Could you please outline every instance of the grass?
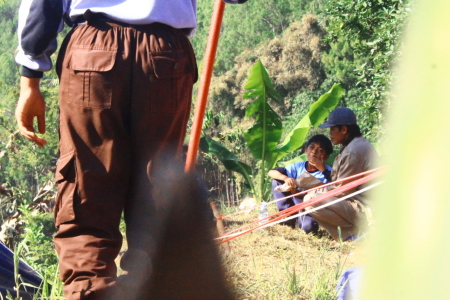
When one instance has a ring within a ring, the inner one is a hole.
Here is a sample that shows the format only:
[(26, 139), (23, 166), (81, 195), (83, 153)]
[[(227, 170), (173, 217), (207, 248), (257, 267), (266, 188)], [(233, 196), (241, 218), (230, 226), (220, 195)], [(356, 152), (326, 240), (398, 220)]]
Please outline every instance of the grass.
[[(281, 225), (277, 225), (249, 233), (230, 241), (231, 250), (227, 252), (223, 251), (224, 263), (229, 275), (230, 280), (236, 290), (236, 298), (241, 300), (248, 299), (297, 299), (301, 300), (312, 299), (322, 300), (329, 299), (336, 299), (336, 285), (339, 277), (344, 270), (352, 266), (361, 265), (364, 255), (365, 241), (346, 243), (335, 243), (323, 230), (316, 236), (306, 234), (301, 230)], [(258, 213), (253, 211), (249, 214), (243, 214), (233, 217), (228, 221), (227, 230), (231, 230), (257, 219)]]
[[(311, 299), (318, 300), (336, 299), (336, 284), (339, 277), (345, 269), (362, 264), (365, 250), (366, 240), (348, 243), (339, 243), (332, 240), (326, 232), (322, 231), (316, 236), (306, 234), (301, 230), (281, 225), (276, 225), (271, 227), (251, 232), (229, 242), (230, 250), (225, 252), (224, 247), (220, 247), (230, 283), (235, 289), (236, 300), (265, 300), (288, 299), (307, 300)], [(53, 222), (50, 215), (27, 215), (27, 229), (20, 248), (15, 251), (43, 275), (44, 282), (50, 284), (51, 288), (45, 283), (35, 299), (63, 299), (62, 284), (59, 280), (57, 264), (53, 258), (54, 252), (45, 224)], [(238, 215), (226, 220), (226, 231), (232, 230), (258, 219), (258, 213), (256, 209), (255, 211)], [(269, 206), (269, 212), (274, 213), (276, 208)], [(224, 216), (229, 212), (226, 208), (222, 207)], [(20, 299), (8, 295), (6, 299)], [(121, 252), (126, 251), (126, 240)], [(17, 285), (21, 284), (17, 277)], [(120, 262), (120, 256), (115, 262)], [(123, 223), (120, 229), (124, 229)]]
[[(41, 213), (37, 211), (28, 210), (25, 206), (21, 210), (24, 215), (22, 218), (25, 222), (26, 226), (21, 236), (21, 240), (16, 242), (14, 249), (15, 286), (15, 290), (19, 291), (18, 295), (8, 295), (4, 297), (0, 296), (0, 300), (6, 299), (9, 300), (21, 300), (23, 293), (19, 290), (20, 286), (29, 291), (35, 288), (40, 288), (32, 299), (44, 299), (55, 300), (64, 299), (63, 294), (63, 285), (59, 278), (57, 259), (52, 240), (55, 229), (53, 223), (53, 213)], [(23, 282), (21, 277), (18, 272), (19, 258), (23, 259), (27, 263), (34, 269), (38, 271), (42, 279), (42, 283), (40, 287), (33, 286)]]

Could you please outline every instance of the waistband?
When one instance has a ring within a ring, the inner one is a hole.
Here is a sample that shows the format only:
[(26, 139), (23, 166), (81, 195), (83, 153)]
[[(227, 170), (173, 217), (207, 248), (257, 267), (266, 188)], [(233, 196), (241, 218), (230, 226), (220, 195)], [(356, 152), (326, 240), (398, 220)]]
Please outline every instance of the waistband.
[(162, 27), (169, 28), (173, 30), (180, 30), (184, 35), (188, 36), (189, 32), (185, 29), (177, 29), (170, 26), (162, 23), (140, 24), (131, 24), (115, 20), (110, 18), (106, 15), (102, 13), (94, 13), (88, 9), (84, 14), (79, 16), (75, 19), (73, 27), (89, 24), (87, 23), (92, 22), (103, 22), (113, 26), (129, 27), (136, 28), (142, 28), (148, 26), (157, 26)]
[(87, 22), (92, 21), (101, 21), (105, 22), (112, 23), (123, 26), (131, 26), (131, 25), (124, 22), (118, 21), (110, 18), (104, 14), (102, 13), (94, 13), (89, 9), (87, 9), (84, 14), (77, 17), (74, 22), (74, 26), (83, 25), (87, 24)]

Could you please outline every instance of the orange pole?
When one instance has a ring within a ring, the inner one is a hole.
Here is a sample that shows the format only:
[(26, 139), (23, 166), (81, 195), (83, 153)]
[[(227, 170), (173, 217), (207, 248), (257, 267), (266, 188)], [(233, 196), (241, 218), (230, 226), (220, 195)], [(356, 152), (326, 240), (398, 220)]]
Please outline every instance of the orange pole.
[(204, 59), (204, 63), (198, 93), (190, 139), (187, 153), (185, 171), (188, 172), (193, 172), (195, 169), (196, 160), (198, 152), (202, 127), (206, 108), (207, 100), (214, 64), (223, 16), (224, 12), (225, 4), (222, 0), (216, 0), (210, 28), (209, 36)]

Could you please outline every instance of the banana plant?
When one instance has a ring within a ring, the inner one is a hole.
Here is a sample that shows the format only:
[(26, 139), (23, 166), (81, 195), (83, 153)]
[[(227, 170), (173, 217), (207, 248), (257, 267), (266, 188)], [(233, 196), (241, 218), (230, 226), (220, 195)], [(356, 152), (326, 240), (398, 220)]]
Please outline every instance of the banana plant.
[(201, 151), (215, 157), (220, 161), (221, 161), (226, 169), (232, 171), (242, 174), (246, 182), (249, 186), (251, 190), (252, 194), (255, 194), (255, 187), (252, 180), (252, 168), (248, 165), (240, 161), (234, 153), (230, 151), (224, 146), (218, 142), (207, 136), (202, 136), (200, 142), (199, 146)]
[(331, 89), (310, 106), (310, 110), (286, 137), (281, 143), (283, 128), (280, 116), (269, 106), (269, 99), (280, 103), (281, 97), (274, 88), (267, 71), (259, 59), (253, 66), (247, 83), (244, 88), (248, 91), (244, 93), (244, 99), (254, 99), (253, 103), (247, 106), (245, 114), (246, 118), (252, 118), (256, 121), (244, 132), (244, 138), (247, 146), (255, 159), (259, 161), (259, 181), (256, 186), (252, 181), (258, 174), (252, 168), (238, 159), (236, 155), (214, 140), (203, 135), (199, 148), (204, 152), (216, 156), (224, 165), (228, 169), (242, 174), (256, 199), (266, 201), (269, 195), (267, 187), (267, 173), (270, 169), (274, 168), (278, 161), (288, 154), (302, 146), (310, 128), (319, 125), (337, 105), (343, 94), (343, 90), (339, 84), (335, 84)]

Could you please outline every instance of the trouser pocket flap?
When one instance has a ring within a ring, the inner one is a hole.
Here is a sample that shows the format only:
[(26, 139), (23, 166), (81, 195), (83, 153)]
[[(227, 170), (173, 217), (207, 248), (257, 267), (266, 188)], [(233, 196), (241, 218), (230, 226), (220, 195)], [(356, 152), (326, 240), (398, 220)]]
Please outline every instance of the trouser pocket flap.
[(67, 68), (78, 71), (84, 71), (103, 72), (110, 71), (113, 67), (115, 63), (117, 53), (117, 49), (91, 49), (74, 45), (73, 48), (74, 48), (69, 59), (67, 63)]
[(152, 62), (154, 70), (156, 77), (161, 78), (172, 78), (179, 77), (184, 75), (189, 74), (194, 72), (194, 66), (191, 65), (188, 60), (185, 51), (164, 51), (152, 53)]

